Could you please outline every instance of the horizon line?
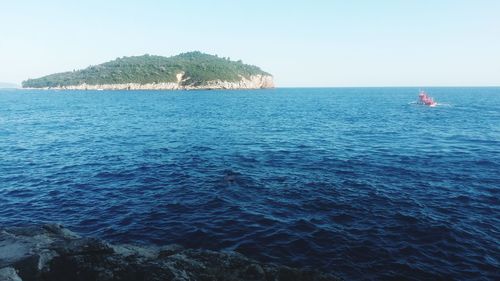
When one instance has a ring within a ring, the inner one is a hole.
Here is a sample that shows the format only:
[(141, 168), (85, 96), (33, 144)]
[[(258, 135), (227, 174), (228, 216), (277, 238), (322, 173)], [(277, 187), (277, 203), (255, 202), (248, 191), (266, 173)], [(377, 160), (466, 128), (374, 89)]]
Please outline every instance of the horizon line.
[[(260, 89), (242, 89), (245, 90), (263, 90), (286, 89), (321, 89), (350, 88), (422, 88), (420, 89), (429, 88), (500, 88), (500, 85), (451, 85), (429, 86), (389, 86), (384, 86), (280, 86), (272, 88)], [(0, 87), (1, 90), (39, 90), (34, 88), (24, 88), (19, 85), (19, 87)], [(49, 89), (43, 89), (46, 90), (51, 90)]]

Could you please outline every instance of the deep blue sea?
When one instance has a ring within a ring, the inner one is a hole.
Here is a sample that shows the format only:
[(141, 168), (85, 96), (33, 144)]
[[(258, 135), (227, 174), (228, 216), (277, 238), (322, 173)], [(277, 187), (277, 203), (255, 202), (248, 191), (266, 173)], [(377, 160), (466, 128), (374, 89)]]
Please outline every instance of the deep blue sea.
[(433, 108), (415, 104), (418, 88), (295, 88), (251, 91), (42, 91), (22, 90), (0, 91), (0, 226), (7, 226), (46, 222), (59, 222), (79, 233), (122, 243), (157, 244), (178, 243), (187, 247), (234, 250), (259, 260), (329, 271), (349, 280), (500, 280), (500, 88), (429, 88), (425, 90), (441, 104)]

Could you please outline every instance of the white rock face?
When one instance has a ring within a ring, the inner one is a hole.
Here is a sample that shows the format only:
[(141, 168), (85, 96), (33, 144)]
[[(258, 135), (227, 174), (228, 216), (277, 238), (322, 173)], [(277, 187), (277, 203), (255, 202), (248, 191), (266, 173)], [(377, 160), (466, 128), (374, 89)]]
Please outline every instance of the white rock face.
[(178, 82), (138, 84), (140, 83), (113, 84), (93, 85), (86, 84), (67, 86), (42, 88), (45, 89), (70, 90), (187, 90), (220, 89), (230, 89), (234, 90), (239, 89), (253, 89), (274, 88), (273, 77), (268, 75), (254, 75), (249, 78), (241, 76), (241, 80), (236, 82), (224, 81), (218, 80), (210, 81), (206, 84), (197, 86), (191, 85), (182, 85), (182, 83), (190, 77), (184, 77), (184, 73), (178, 73), (176, 76)]

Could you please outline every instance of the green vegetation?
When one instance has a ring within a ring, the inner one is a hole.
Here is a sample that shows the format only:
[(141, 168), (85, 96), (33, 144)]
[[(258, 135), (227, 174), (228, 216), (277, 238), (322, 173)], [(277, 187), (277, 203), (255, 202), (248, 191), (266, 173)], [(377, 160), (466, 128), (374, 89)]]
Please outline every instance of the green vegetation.
[(240, 61), (232, 61), (228, 58), (224, 58), (195, 51), (181, 54), (176, 56), (167, 57), (147, 55), (121, 58), (95, 66), (91, 66), (85, 69), (76, 71), (53, 74), (36, 79), (28, 79), (22, 83), (22, 87), (36, 88), (80, 85), (84, 83), (91, 85), (137, 83), (142, 84), (168, 82), (177, 82), (176, 74), (184, 72), (183, 80), (181, 84), (186, 85), (198, 86), (214, 80), (229, 81), (237, 81), (241, 80), (240, 75), (249, 78), (250, 76), (259, 74), (266, 75), (270, 75), (259, 68), (255, 66), (244, 64)]

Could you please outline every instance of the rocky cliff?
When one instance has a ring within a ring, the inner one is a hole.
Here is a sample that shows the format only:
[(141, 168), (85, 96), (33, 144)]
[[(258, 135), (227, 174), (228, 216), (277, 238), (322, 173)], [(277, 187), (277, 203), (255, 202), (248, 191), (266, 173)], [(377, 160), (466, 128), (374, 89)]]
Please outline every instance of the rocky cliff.
[(240, 81), (225, 81), (217, 80), (209, 81), (202, 85), (187, 85), (183, 84), (184, 79), (181, 78), (185, 75), (183, 73), (179, 73), (181, 79), (176, 82), (158, 83), (148, 83), (144, 84), (134, 83), (110, 84), (89, 85), (85, 84), (64, 86), (48, 87), (44, 87), (41, 89), (72, 90), (198, 90), (221, 89), (229, 89), (233, 90), (238, 89), (255, 89), (274, 88), (273, 77), (268, 75), (253, 75), (248, 79), (242, 76)]
[(7, 281), (153, 281), (176, 280), (180, 281), (199, 280), (263, 280), (307, 280), (316, 281), (338, 280), (334, 276), (314, 271), (308, 271), (271, 264), (260, 263), (235, 252), (219, 252), (204, 250), (185, 249), (178, 245), (170, 245), (159, 247), (141, 247), (130, 245), (112, 245), (97, 239), (81, 237), (59, 225), (49, 224), (50, 225), (0, 229), (0, 281)]

